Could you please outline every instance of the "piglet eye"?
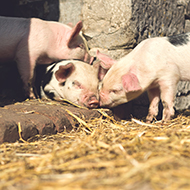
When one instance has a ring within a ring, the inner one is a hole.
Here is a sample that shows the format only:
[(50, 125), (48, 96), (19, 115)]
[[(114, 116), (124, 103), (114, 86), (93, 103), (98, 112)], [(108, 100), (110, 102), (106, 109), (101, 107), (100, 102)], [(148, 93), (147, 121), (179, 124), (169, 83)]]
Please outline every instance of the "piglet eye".
[(112, 90), (113, 93), (117, 93), (119, 91), (117, 90)]
[(115, 95), (116, 91), (117, 90), (110, 90), (109, 93), (114, 93)]
[(76, 81), (71, 82), (73, 83), (71, 84), (77, 88), (82, 89), (82, 87), (81, 83), (75, 80)]
[(110, 93), (119, 94), (122, 90), (123, 89), (113, 89), (108, 92)]

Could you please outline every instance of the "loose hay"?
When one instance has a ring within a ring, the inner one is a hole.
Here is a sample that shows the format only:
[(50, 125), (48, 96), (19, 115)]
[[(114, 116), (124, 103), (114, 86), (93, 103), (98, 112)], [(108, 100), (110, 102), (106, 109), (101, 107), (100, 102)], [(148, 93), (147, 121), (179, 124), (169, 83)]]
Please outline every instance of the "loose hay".
[(101, 118), (88, 121), (78, 120), (74, 114), (70, 113), (79, 124), (79, 128), (75, 128), (69, 133), (65, 132), (50, 136), (38, 136), (22, 143), (5, 143), (0, 145), (0, 189), (30, 189), (34, 190), (73, 189), (132, 189), (142, 190), (163, 189), (190, 189), (190, 117), (180, 116), (164, 124), (160, 123), (146, 124), (144, 122), (134, 119), (131, 121), (116, 121), (104, 113)]

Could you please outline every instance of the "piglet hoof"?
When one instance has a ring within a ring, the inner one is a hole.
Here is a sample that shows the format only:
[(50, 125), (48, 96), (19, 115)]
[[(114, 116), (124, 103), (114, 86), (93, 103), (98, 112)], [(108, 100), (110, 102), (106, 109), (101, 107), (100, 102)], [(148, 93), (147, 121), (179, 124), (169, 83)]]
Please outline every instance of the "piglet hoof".
[(154, 123), (158, 124), (164, 124), (166, 122), (163, 120), (159, 120)]
[(147, 120), (146, 119), (146, 123), (149, 124), (151, 123), (151, 121)]
[(25, 97), (31, 99), (35, 99), (39, 98), (37, 97), (35, 92), (34, 92), (33, 88), (28, 88), (26, 89), (25, 87)]
[(162, 122), (166, 122), (174, 118), (174, 114), (169, 114), (167, 115), (163, 114), (162, 121)]
[(36, 97), (33, 92), (34, 91), (30, 92), (29, 97), (29, 99), (36, 99)]
[(148, 114), (146, 118), (146, 123), (151, 123), (153, 120), (153, 116), (149, 114)]

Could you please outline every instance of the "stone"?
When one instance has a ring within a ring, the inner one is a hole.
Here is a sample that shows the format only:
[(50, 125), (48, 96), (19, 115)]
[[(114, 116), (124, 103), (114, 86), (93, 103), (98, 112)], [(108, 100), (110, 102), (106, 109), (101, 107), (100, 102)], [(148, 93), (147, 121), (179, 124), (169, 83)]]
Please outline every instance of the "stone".
[(167, 0), (152, 1), (148, 0), (143, 1), (139, 0), (130, 0), (124, 1), (120, 0), (116, 1), (112, 0), (83, 0), (82, 15), (84, 26), (84, 34), (88, 40), (88, 44), (90, 48), (98, 47), (100, 48), (112, 50), (119, 49), (128, 49), (133, 48), (141, 41), (149, 37), (160, 36), (166, 36), (184, 32), (185, 17), (184, 16), (186, 8), (186, 3), (182, 3), (176, 0), (171, 1)]
[(67, 105), (62, 105), (54, 101), (45, 101), (32, 100), (26, 101), (20, 103), (12, 104), (2, 107), (0, 107), (0, 143), (7, 142), (14, 142), (19, 140), (18, 124), (19, 122), (22, 130), (21, 134), (23, 139), (26, 140), (39, 134), (40, 135), (57, 134), (55, 133), (59, 132), (67, 131), (68, 132), (78, 127), (78, 123), (75, 118), (68, 114), (67, 110), (68, 110), (78, 117), (84, 120), (91, 120), (95, 118), (99, 118), (101, 116), (99, 112), (95, 110), (91, 110), (79, 108)]
[(88, 39), (88, 44), (90, 48), (97, 47), (105, 49), (115, 49), (128, 48), (132, 47), (135, 42), (135, 37), (129, 22), (131, 18), (131, 0), (124, 1), (120, 0), (117, 1), (113, 0), (83, 0), (82, 15), (84, 26), (84, 36)]
[(60, 0), (59, 3), (59, 7), (60, 13), (59, 18), (59, 22), (66, 24), (70, 23), (71, 24), (74, 26), (77, 22), (81, 20), (81, 11), (83, 3), (83, 1), (81, 0)]

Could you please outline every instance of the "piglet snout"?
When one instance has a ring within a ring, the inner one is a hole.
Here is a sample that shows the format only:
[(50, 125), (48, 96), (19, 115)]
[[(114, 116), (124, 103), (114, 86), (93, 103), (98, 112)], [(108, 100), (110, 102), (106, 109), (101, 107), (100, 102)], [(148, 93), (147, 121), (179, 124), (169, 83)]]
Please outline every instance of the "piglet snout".
[(87, 107), (92, 109), (93, 108), (97, 108), (99, 106), (99, 102), (96, 96), (95, 95), (91, 96), (88, 100), (87, 105)]

